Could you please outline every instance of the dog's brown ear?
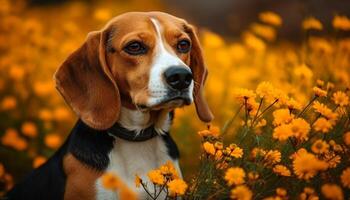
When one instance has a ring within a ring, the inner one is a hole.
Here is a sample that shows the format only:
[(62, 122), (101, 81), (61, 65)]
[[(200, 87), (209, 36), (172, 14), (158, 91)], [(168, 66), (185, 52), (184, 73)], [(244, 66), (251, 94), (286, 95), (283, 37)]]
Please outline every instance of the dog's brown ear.
[(187, 26), (187, 31), (191, 38), (192, 42), (192, 47), (190, 57), (190, 67), (192, 71), (194, 79), (194, 100), (198, 117), (204, 122), (209, 122), (213, 120), (213, 115), (208, 105), (204, 96), (203, 91), (204, 84), (206, 80), (208, 72), (204, 62), (202, 50), (197, 35), (196, 31), (194, 27), (190, 25)]
[(120, 109), (120, 96), (118, 88), (107, 65), (106, 58), (106, 43), (108, 38), (108, 34), (107, 30), (89, 33), (85, 42), (81, 47), (71, 54), (59, 68), (56, 72), (54, 76), (57, 88), (64, 98), (81, 120), (91, 127), (100, 130), (104, 130), (109, 128), (118, 120)]

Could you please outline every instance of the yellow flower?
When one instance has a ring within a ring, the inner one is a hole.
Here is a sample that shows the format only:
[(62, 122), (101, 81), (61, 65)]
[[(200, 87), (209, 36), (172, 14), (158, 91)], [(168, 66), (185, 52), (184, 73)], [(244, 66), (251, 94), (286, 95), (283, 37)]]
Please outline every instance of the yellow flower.
[(288, 123), (292, 121), (294, 117), (294, 115), (290, 113), (289, 109), (278, 109), (273, 112), (273, 118), (274, 116), (273, 124), (276, 126), (283, 124), (284, 124)]
[(287, 107), (291, 110), (301, 110), (302, 106), (301, 104), (292, 98), (290, 98), (287, 102)]
[(217, 150), (215, 154), (215, 160), (218, 160), (222, 159), (223, 155), (223, 154), (222, 150)]
[(203, 35), (203, 45), (208, 48), (219, 48), (223, 46), (224, 46), (225, 42), (220, 36), (212, 32), (206, 31), (205, 31)]
[(291, 125), (291, 130), (293, 134), (294, 137), (301, 141), (306, 140), (308, 139), (308, 135), (310, 130), (310, 125), (305, 120), (301, 118), (296, 118), (298, 119), (293, 119), (290, 125)]
[(306, 80), (310, 80), (312, 78), (313, 74), (312, 70), (305, 64), (304, 63), (300, 65), (299, 65), (294, 68), (294, 74), (301, 79)]
[(241, 185), (239, 186), (238, 186), (232, 189), (231, 192), (230, 198), (236, 200), (251, 200), (253, 195), (252, 191), (246, 186), (245, 185)]
[(275, 165), (273, 168), (273, 172), (274, 172), (279, 175), (282, 176), (289, 176), (287, 177), (291, 176), (291, 172), (290, 171), (286, 166), (282, 165)]
[(12, 66), (9, 71), (9, 76), (13, 79), (18, 81), (22, 80), (25, 74), (25, 69), (24, 71), (23, 67), (17, 66)]
[(1, 143), (6, 146), (9, 146), (19, 151), (23, 151), (24, 150), (28, 147), (28, 143), (27, 142), (24, 138), (19, 136), (18, 132), (14, 129), (9, 128), (9, 129), (6, 130), (4, 135), (3, 135), (1, 139)]
[(62, 138), (56, 133), (49, 133), (51, 134), (47, 134), (44, 139), (44, 142), (46, 146), (53, 149), (57, 149), (61, 144), (62, 142)]
[(230, 186), (234, 184), (237, 185), (242, 184), (244, 183), (245, 173), (243, 169), (238, 167), (232, 167), (228, 169), (227, 170), (225, 174), (224, 179), (228, 182), (226, 183)]
[(349, 167), (344, 170), (343, 171), (340, 177), (341, 179), (342, 185), (345, 187), (350, 189), (350, 167)]
[(244, 44), (250, 49), (254, 50), (258, 52), (264, 52), (266, 48), (266, 46), (265, 42), (261, 39), (255, 36), (254, 34), (248, 32), (242, 35), (243, 37)]
[(252, 180), (253, 181), (258, 179), (259, 178), (259, 174), (256, 172), (249, 172), (248, 175), (249, 180)]
[(188, 187), (188, 186), (185, 181), (184, 181), (180, 179), (175, 179), (171, 181), (167, 184), (167, 185), (171, 196), (179, 196), (184, 195)]
[(232, 149), (231, 147), (231, 151), (230, 156), (236, 158), (242, 158), (243, 154), (243, 149), (239, 148), (240, 147), (236, 147)]
[(156, 170), (152, 170), (147, 173), (149, 174), (147, 174), (151, 182), (158, 185), (163, 185), (165, 182), (164, 176), (163, 176), (161, 171), (157, 169)]
[(142, 179), (137, 175), (135, 175), (135, 181), (134, 179), (135, 185), (138, 189), (139, 188), (142, 182)]
[(280, 26), (282, 23), (282, 18), (276, 13), (269, 11), (265, 11), (267, 12), (263, 12), (259, 14), (259, 18), (262, 22), (276, 26)]
[(16, 108), (17, 104), (17, 101), (15, 97), (11, 96), (7, 96), (6, 98), (5, 96), (1, 103), (1, 108), (4, 110), (10, 110)]
[(53, 115), (51, 111), (47, 109), (43, 109), (39, 111), (39, 118), (44, 121), (48, 121), (52, 120), (53, 116)]
[(291, 130), (291, 125), (289, 124), (283, 124), (279, 126), (278, 125), (275, 129), (274, 127), (273, 134), (273, 138), (278, 140), (280, 141), (284, 141), (286, 140), (293, 135), (292, 128)]
[(160, 166), (159, 170), (161, 171), (163, 175), (168, 175), (172, 177), (174, 179), (180, 178), (178, 176), (178, 174), (172, 162), (171, 161), (167, 161), (164, 165)]
[(332, 125), (329, 120), (326, 119), (322, 117), (318, 118), (314, 123), (313, 126), (316, 131), (319, 131), (323, 133), (328, 133), (331, 128), (332, 130)]
[(319, 139), (320, 140), (316, 140), (311, 147), (311, 149), (314, 153), (318, 154), (322, 154), (327, 153), (329, 149), (329, 145), (324, 141)]
[(257, 86), (256, 93), (262, 98), (270, 98), (274, 93), (274, 88), (271, 83), (267, 82), (263, 82), (261, 83)]
[(293, 168), (294, 172), (299, 179), (301, 179), (308, 180), (316, 175), (318, 171), (325, 170), (326, 170), (328, 166), (327, 163), (321, 160), (317, 159), (315, 155), (308, 153), (305, 149), (301, 149), (294, 155), (293, 162)]
[(199, 135), (203, 137), (207, 137), (211, 136), (217, 138), (219, 137), (220, 133), (220, 128), (217, 126), (210, 126), (209, 129), (200, 131), (199, 130), (198, 135)]
[(338, 154), (337, 156), (334, 152), (328, 152), (324, 155), (323, 159), (326, 163), (327, 161), (328, 167), (329, 168), (333, 168), (337, 167), (337, 165), (341, 162), (341, 158)]
[(31, 122), (26, 122), (22, 124), (21, 131), (23, 134), (24, 135), (29, 137), (32, 138), (36, 137), (38, 133), (37, 128), (35, 124)]
[(209, 142), (205, 142), (204, 144), (203, 142), (203, 148), (206, 153), (211, 155), (215, 155), (215, 151), (216, 151), (214, 146), (213, 144)]
[(302, 28), (305, 30), (312, 30), (310, 29), (318, 30), (322, 30), (323, 28), (322, 23), (317, 19), (313, 17), (309, 17), (305, 19), (304, 19), (302, 23)]
[(314, 189), (309, 187), (305, 187), (303, 191), (299, 196), (300, 200), (319, 200), (319, 198), (316, 193)]
[(276, 32), (274, 28), (270, 26), (256, 23), (253, 23), (250, 28), (251, 28), (252, 32), (253, 32), (257, 35), (269, 41), (274, 41), (276, 37)]
[(281, 153), (277, 150), (270, 150), (265, 154), (264, 159), (264, 164), (268, 166), (273, 165), (280, 162), (281, 160)]
[(55, 109), (54, 112), (54, 118), (59, 121), (67, 120), (69, 118), (70, 114), (69, 110), (67, 108), (63, 107), (59, 107)]
[(343, 200), (344, 198), (342, 189), (337, 185), (335, 184), (323, 184), (321, 188), (322, 193), (327, 199), (336, 200)]
[(287, 193), (286, 189), (282, 188), (278, 187), (280, 188), (276, 188), (276, 194), (281, 197), (285, 197), (287, 194)]
[(254, 158), (261, 157), (266, 155), (266, 151), (263, 149), (255, 147), (251, 152), (251, 157)]
[(95, 10), (95, 12), (93, 14), (94, 18), (101, 21), (105, 21), (111, 18), (112, 16), (112, 15), (109, 9), (102, 8)]
[(332, 110), (325, 105), (321, 103), (320, 103), (317, 101), (315, 101), (313, 105), (313, 109), (314, 108), (316, 112), (320, 113), (321, 115), (325, 117), (332, 122), (332, 124), (337, 120), (338, 116), (338, 114), (333, 112)]
[(349, 105), (349, 98), (345, 93), (341, 91), (338, 91), (333, 94), (333, 98), (332, 98), (335, 104), (342, 107), (345, 106)]
[(120, 200), (136, 200), (138, 199), (136, 194), (129, 188), (124, 184), (122, 184), (120, 188), (119, 196)]
[(350, 131), (349, 131), (345, 133), (343, 137), (344, 141), (345, 144), (349, 146), (350, 146)]
[(114, 174), (110, 172), (107, 172), (103, 174), (101, 178), (101, 183), (104, 188), (110, 190), (114, 190), (118, 189), (121, 185), (121, 183), (118, 177)]
[(34, 158), (33, 163), (33, 168), (37, 168), (39, 167), (47, 161), (47, 158), (42, 156), (38, 156)]
[(313, 87), (313, 90), (315, 94), (315, 96), (320, 97), (326, 97), (327, 95), (327, 91), (322, 89), (318, 87)]
[(335, 29), (345, 30), (344, 31), (350, 30), (350, 19), (347, 17), (346, 16), (342, 16), (336, 15), (333, 19), (332, 24)]
[(255, 98), (256, 95), (253, 90), (250, 90), (242, 88), (237, 88), (239, 89), (235, 89), (234, 92), (235, 97), (242, 101), (246, 100), (250, 98)]

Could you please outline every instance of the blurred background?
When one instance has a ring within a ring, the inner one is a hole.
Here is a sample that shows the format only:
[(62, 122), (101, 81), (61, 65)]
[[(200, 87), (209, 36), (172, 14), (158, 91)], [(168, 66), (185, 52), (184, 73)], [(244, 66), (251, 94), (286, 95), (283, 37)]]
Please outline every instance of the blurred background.
[[(238, 87), (254, 88), (260, 81), (269, 81), (292, 96), (300, 103), (306, 103), (310, 95), (311, 87), (317, 79), (341, 82), (345, 86), (349, 86), (350, 41), (349, 37), (350, 21), (346, 16), (350, 16), (350, 0), (283, 0), (222, 0), (218, 1), (206, 0), (151, 0), (147, 1), (127, 0), (107, 1), (19, 0), (0, 0), (0, 163), (0, 191), (8, 190), (16, 182), (25, 176), (28, 172), (42, 163), (59, 148), (77, 119), (55, 89), (52, 78), (54, 72), (67, 56), (81, 45), (88, 32), (102, 28), (106, 22), (114, 16), (129, 11), (163, 11), (184, 18), (198, 27), (209, 71), (209, 76), (206, 87), (206, 95), (215, 115), (214, 125), (223, 126), (232, 117), (238, 106), (233, 97), (233, 90)], [(191, 107), (176, 110), (175, 120), (172, 132), (181, 152), (181, 164), (186, 181), (190, 179), (198, 164), (200, 147), (200, 139), (196, 132), (207, 127), (196, 118), (192, 105)], [(234, 125), (226, 138), (234, 133)]]

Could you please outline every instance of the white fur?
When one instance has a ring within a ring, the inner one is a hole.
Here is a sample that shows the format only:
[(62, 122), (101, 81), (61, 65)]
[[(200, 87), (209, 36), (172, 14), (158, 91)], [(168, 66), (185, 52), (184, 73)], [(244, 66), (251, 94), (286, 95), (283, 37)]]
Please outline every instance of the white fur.
[[(111, 172), (115, 174), (126, 184), (137, 193), (139, 199), (146, 199), (148, 194), (141, 188), (136, 188), (134, 181), (136, 174), (140, 176), (142, 180), (147, 181), (147, 172), (160, 166), (170, 160), (173, 162), (180, 176), (181, 172), (179, 167), (178, 160), (173, 160), (168, 154), (166, 145), (160, 136), (158, 136), (143, 142), (132, 142), (117, 138), (115, 139), (114, 146), (109, 155), (110, 162), (106, 172)], [(180, 59), (174, 53), (167, 51), (163, 43), (162, 28), (156, 19), (150, 18), (157, 32), (157, 38), (156, 55), (150, 71), (150, 80), (148, 85), (150, 96), (147, 106), (151, 107), (158, 104), (167, 93), (168, 89), (163, 80), (163, 74), (166, 69), (172, 66), (179, 65), (183, 66), (189, 70), (191, 69)], [(152, 119), (149, 112), (142, 112), (138, 110), (132, 110), (122, 107), (118, 123), (127, 129), (139, 132), (143, 129), (148, 127), (154, 123), (156, 131), (161, 134), (170, 130), (170, 121), (169, 110), (162, 110), (156, 120)], [(96, 184), (97, 195), (95, 199), (102, 200), (118, 199), (117, 193), (104, 189), (101, 184), (101, 180), (99, 178)], [(193, 101), (192, 95), (194, 84), (192, 80), (189, 90), (189, 98)]]
[[(159, 136), (143, 142), (132, 142), (117, 138), (115, 139), (114, 146), (109, 155), (110, 162), (106, 172), (111, 172), (117, 175), (123, 182), (129, 186), (129, 188), (135, 191), (139, 199), (146, 199), (147, 195), (142, 188), (136, 188), (134, 182), (135, 174), (139, 175), (144, 181), (147, 181), (147, 172), (160, 166), (168, 161), (172, 161), (178, 172), (181, 176), (179, 165), (177, 160), (173, 160), (168, 154), (166, 145)], [(137, 110), (132, 110), (122, 107), (121, 116), (119, 122), (123, 126), (133, 131), (135, 127), (141, 129), (148, 126), (150, 122), (149, 113), (145, 113)], [(97, 195), (95, 199), (102, 200), (109, 200), (118, 199), (117, 193), (104, 189), (99, 178), (96, 184)], [(163, 123), (162, 131), (169, 131), (170, 125), (169, 116)], [(151, 188), (153, 192), (153, 187)]]
[[(157, 43), (156, 41), (157, 46), (155, 48), (156, 52), (155, 56), (154, 61), (151, 68), (150, 75), (149, 85), (148, 85), (150, 96), (148, 102), (148, 106), (157, 105), (161, 101), (163, 96), (167, 94), (168, 89), (164, 80), (163, 82), (163, 74), (165, 70), (172, 66), (182, 65), (190, 71), (191, 71), (189, 67), (180, 59), (176, 55), (175, 53), (167, 51), (163, 43), (164, 39), (162, 36), (162, 28), (157, 19), (151, 18), (151, 20), (156, 30), (157, 34)], [(192, 93), (194, 84), (193, 80), (189, 88), (189, 98), (193, 101)]]

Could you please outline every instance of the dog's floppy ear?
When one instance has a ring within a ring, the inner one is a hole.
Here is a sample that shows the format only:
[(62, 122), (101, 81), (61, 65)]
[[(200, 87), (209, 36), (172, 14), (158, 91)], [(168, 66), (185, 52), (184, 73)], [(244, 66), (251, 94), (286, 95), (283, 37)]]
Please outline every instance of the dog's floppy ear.
[(57, 88), (66, 101), (80, 118), (84, 122), (91, 127), (100, 130), (104, 130), (109, 128), (118, 120), (120, 109), (120, 96), (118, 88), (107, 65), (106, 58), (106, 43), (109, 36), (108, 30), (93, 32), (89, 33), (85, 42), (82, 46), (70, 55), (59, 68), (56, 72), (54, 76)]
[(196, 32), (195, 28), (191, 25), (186, 25), (186, 31), (190, 35), (192, 42), (192, 47), (190, 57), (190, 67), (192, 71), (194, 79), (195, 84), (194, 85), (194, 100), (197, 113), (199, 118), (204, 122), (209, 122), (213, 120), (213, 115), (209, 107), (203, 94), (203, 90), (204, 84), (206, 80), (208, 72), (205, 65), (202, 53), (202, 50)]

